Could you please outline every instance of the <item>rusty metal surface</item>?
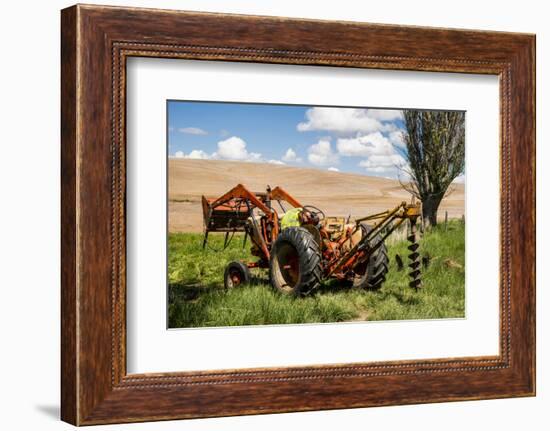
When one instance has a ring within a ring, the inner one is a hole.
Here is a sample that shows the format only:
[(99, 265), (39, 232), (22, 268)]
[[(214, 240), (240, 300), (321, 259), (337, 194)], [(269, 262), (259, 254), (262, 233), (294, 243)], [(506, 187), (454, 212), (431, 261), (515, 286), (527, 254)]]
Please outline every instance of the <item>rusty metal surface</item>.
[[(402, 202), (392, 209), (365, 216), (346, 223), (343, 217), (328, 217), (315, 228), (319, 230), (319, 240), (323, 265), (323, 276), (341, 279), (346, 279), (365, 263), (383, 244), (386, 239), (407, 220), (410, 224), (409, 245), (410, 273), (411, 279), (410, 286), (416, 289), (420, 288), (420, 263), (416, 233), (416, 223), (421, 214), (421, 204)], [(299, 201), (279, 186), (271, 189), (268, 185), (265, 192), (252, 192), (243, 185), (239, 184), (218, 198), (208, 198), (202, 195), (202, 203), (205, 233), (204, 246), (206, 244), (209, 232), (225, 232), (226, 236), (231, 232), (244, 232), (252, 241), (252, 254), (260, 259), (256, 262), (249, 262), (247, 266), (265, 268), (270, 258), (271, 248), (278, 235), (280, 228), (279, 217), (272, 204), (276, 201), (284, 211), (283, 201), (294, 208), (302, 207)], [(373, 223), (372, 228), (363, 236), (361, 224), (367, 221)]]

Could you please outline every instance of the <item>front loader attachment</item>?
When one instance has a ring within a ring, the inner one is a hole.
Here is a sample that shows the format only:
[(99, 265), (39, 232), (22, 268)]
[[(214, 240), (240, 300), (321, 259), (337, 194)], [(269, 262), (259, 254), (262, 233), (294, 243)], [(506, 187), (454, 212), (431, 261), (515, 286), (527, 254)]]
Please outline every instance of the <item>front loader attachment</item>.
[(236, 232), (245, 232), (245, 237), (243, 241), (243, 247), (246, 241), (246, 223), (252, 211), (245, 202), (233, 198), (221, 203), (216, 203), (216, 199), (209, 199), (202, 195), (203, 220), (205, 229), (203, 243), (203, 248), (205, 248), (208, 242), (208, 236), (209, 232), (225, 232), (224, 249), (227, 247), (230, 233), (233, 234)]
[(206, 231), (225, 232), (244, 232), (247, 218), (250, 216), (250, 210), (245, 203), (240, 202), (234, 198), (222, 203), (213, 206), (215, 199), (209, 199), (202, 195), (203, 219)]
[[(245, 242), (248, 234), (251, 234), (247, 228), (247, 223), (251, 220), (253, 234), (251, 238), (262, 251), (264, 259), (269, 259), (269, 246), (277, 236), (279, 231), (279, 224), (277, 212), (273, 207), (272, 203), (277, 202), (282, 210), (286, 211), (283, 202), (292, 207), (301, 207), (300, 203), (283, 189), (279, 187), (272, 189), (268, 186), (265, 192), (252, 192), (243, 185), (239, 184), (218, 198), (208, 198), (202, 195), (202, 204), (205, 233), (203, 244), (203, 248), (206, 246), (209, 232), (226, 232), (226, 243), (230, 233), (245, 232)], [(261, 221), (253, 215), (257, 213), (261, 214)]]
[(246, 232), (246, 224), (248, 219), (252, 214), (254, 208), (260, 209), (268, 218), (272, 219), (273, 215), (264, 193), (256, 193), (250, 192), (243, 184), (239, 184), (220, 197), (215, 199), (210, 199), (204, 196), (202, 197), (203, 217), (205, 229), (205, 244), (209, 232)]

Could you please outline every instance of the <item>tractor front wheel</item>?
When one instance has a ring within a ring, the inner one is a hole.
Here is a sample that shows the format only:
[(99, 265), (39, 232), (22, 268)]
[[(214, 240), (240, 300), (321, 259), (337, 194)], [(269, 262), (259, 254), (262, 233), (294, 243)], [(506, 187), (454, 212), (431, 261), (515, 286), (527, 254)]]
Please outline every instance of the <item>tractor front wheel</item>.
[(270, 262), (270, 279), (273, 287), (283, 293), (298, 296), (305, 296), (320, 286), (322, 273), (321, 262), (321, 257), (319, 246), (314, 237), (309, 231), (301, 227), (289, 227), (281, 231), (274, 244), (271, 251)]
[(243, 263), (238, 261), (234, 261), (229, 263), (226, 267), (224, 274), (224, 288), (229, 289), (247, 284), (250, 282), (251, 277), (249, 268)]

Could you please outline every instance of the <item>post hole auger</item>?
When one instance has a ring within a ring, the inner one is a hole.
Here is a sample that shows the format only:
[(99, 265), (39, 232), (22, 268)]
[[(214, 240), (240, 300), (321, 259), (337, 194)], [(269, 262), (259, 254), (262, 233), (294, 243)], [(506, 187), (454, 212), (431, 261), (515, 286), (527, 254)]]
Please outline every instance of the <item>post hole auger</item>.
[(417, 241), (416, 228), (416, 218), (412, 218), (410, 221), (410, 229), (409, 234), (407, 238), (410, 244), (407, 248), (411, 252), (408, 256), (410, 262), (408, 266), (412, 271), (408, 273), (411, 279), (409, 286), (417, 290), (421, 287), (420, 270), (420, 254), (418, 251), (419, 245)]
[(236, 232), (242, 232), (251, 241), (251, 254), (257, 258), (254, 262), (229, 262), (224, 275), (224, 287), (230, 288), (247, 283), (250, 279), (250, 268), (268, 269), (271, 285), (282, 293), (304, 296), (316, 290), (325, 279), (337, 279), (344, 285), (371, 290), (381, 289), (390, 266), (384, 241), (405, 222), (409, 222), (410, 275), (412, 279), (409, 285), (417, 290), (420, 286), (420, 265), (416, 229), (417, 220), (421, 213), (420, 204), (402, 202), (393, 209), (353, 220), (343, 217), (327, 217), (321, 209), (311, 205), (304, 205), (280, 187), (267, 187), (265, 192), (251, 192), (241, 183), (219, 198), (202, 197), (203, 216), (205, 231), (203, 247), (207, 244), (209, 232), (222, 232), (226, 234), (224, 248)]
[(421, 213), (419, 204), (408, 204), (404, 201), (393, 209), (354, 220), (357, 226), (367, 221), (375, 222), (364, 237), (353, 247), (336, 261), (329, 273), (330, 275), (339, 271), (356, 270), (356, 268), (365, 262), (382, 247), (384, 247), (384, 241), (398, 228), (406, 221), (409, 221), (412, 234), (407, 237), (411, 244), (408, 248), (413, 252), (409, 255), (411, 262), (409, 266), (413, 270), (409, 274), (413, 280), (409, 284), (410, 287), (419, 288), (420, 284), (419, 254), (417, 251), (419, 245), (416, 241), (416, 222)]

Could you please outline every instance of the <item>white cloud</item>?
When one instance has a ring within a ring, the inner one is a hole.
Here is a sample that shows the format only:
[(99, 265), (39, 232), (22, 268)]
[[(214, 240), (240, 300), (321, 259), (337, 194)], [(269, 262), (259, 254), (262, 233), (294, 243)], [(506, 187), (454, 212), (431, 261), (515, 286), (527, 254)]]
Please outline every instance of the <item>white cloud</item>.
[(231, 160), (250, 161), (261, 161), (261, 154), (252, 152), (248, 152), (246, 147), (246, 143), (243, 139), (233, 136), (225, 140), (221, 141), (217, 144), (218, 148), (217, 152), (213, 154), (213, 158), (218, 158)]
[(325, 138), (309, 149), (308, 160), (313, 164), (327, 166), (333, 165), (341, 157), (359, 157), (363, 159), (359, 164), (369, 172), (385, 173), (394, 176), (398, 173), (400, 167), (406, 166), (406, 161), (401, 152), (405, 147), (401, 127), (398, 122), (403, 120), (403, 111), (395, 109), (370, 109), (348, 108), (315, 107), (307, 110), (305, 114), (305, 120), (297, 125), (297, 131), (327, 131), (336, 135), (336, 148), (333, 153), (330, 143), (330, 138)]
[(191, 153), (184, 157), (191, 159), (209, 159), (212, 157), (211, 156), (202, 150), (192, 150)]
[(297, 157), (297, 155), (295, 151), (291, 148), (288, 148), (285, 154), (283, 155), (282, 160), (286, 162), (296, 162), (298, 163), (302, 161), (303, 160), (299, 157)]
[(360, 162), (359, 166), (364, 167), (367, 174), (373, 174), (379, 176), (383, 176), (387, 178), (400, 178), (405, 181), (409, 178), (408, 171), (408, 164), (402, 156), (398, 154), (386, 156), (381, 155), (379, 156), (372, 156), (367, 159)]
[(286, 164), (282, 161), (278, 160), (268, 160), (267, 163), (279, 165), (284, 165)]
[(381, 124), (378, 120), (368, 117), (366, 109), (313, 107), (306, 111), (306, 122), (299, 123), (297, 126), (297, 131), (308, 131), (323, 130), (343, 133), (347, 133), (359, 131), (366, 132), (370, 132), (381, 128)]
[(329, 167), (328, 170), (328, 171), (335, 172), (339, 172), (341, 171), (337, 168), (333, 167)]
[(363, 157), (364, 159), (359, 162), (359, 166), (364, 168), (371, 173), (382, 174), (382, 173), (395, 175), (399, 174), (400, 170), (406, 166), (407, 162), (403, 156), (397, 151), (391, 140), (397, 140), (399, 136), (390, 136), (389, 138), (378, 132), (363, 135), (359, 135), (353, 138), (340, 138), (337, 142), (337, 148), (339, 155), (347, 157)]
[(396, 167), (403, 166), (406, 162), (403, 157), (398, 154), (391, 155), (374, 155), (365, 160), (362, 160), (358, 165), (372, 171), (379, 172), (383, 171), (392, 170)]
[(383, 122), (386, 121), (390, 121), (401, 120), (403, 117), (403, 113), (401, 110), (391, 109), (368, 109), (367, 115), (372, 118), (376, 119)]
[(388, 138), (392, 144), (396, 146), (401, 148), (405, 148), (407, 146), (406, 145), (403, 138), (403, 132), (400, 130), (395, 130), (397, 131), (393, 131), (388, 134)]
[[(192, 159), (201, 159), (205, 160), (210, 159), (220, 159), (240, 161), (263, 161), (261, 154), (253, 152), (249, 152), (246, 147), (247, 145), (245, 141), (238, 137), (234, 136), (225, 140), (218, 142), (216, 152), (209, 154), (202, 150), (193, 149), (189, 154), (186, 154), (182, 151), (176, 151), (172, 157)], [(283, 165), (283, 162), (272, 160), (268, 163), (273, 163), (277, 162)]]
[(306, 110), (306, 121), (302, 122), (297, 125), (297, 130), (302, 132), (309, 131), (329, 131), (341, 134), (366, 133), (372, 133), (377, 131), (388, 132), (396, 130), (396, 126), (391, 122), (402, 117), (401, 111), (395, 110), (375, 110), (352, 108), (339, 108), (315, 107)]
[(169, 157), (177, 158), (198, 159), (210, 159), (213, 157), (201, 150), (193, 150), (188, 154), (186, 154), (182, 151), (177, 151), (172, 155)]
[(339, 154), (344, 156), (353, 157), (351, 156), (369, 157), (373, 155), (391, 155), (395, 153), (395, 150), (388, 138), (384, 137), (379, 131), (364, 135), (359, 135), (353, 138), (341, 138), (337, 140), (337, 149)]
[(333, 164), (338, 163), (339, 158), (337, 153), (333, 152), (331, 147), (330, 138), (321, 138), (318, 143), (310, 146), (308, 150), (308, 159), (312, 164), (320, 166), (324, 166)]
[(198, 135), (206, 135), (209, 133), (208, 132), (200, 128), (194, 127), (186, 127), (184, 128), (180, 128), (179, 127), (178, 132), (187, 134)]
[(464, 184), (465, 182), (465, 174), (462, 174), (458, 176), (451, 182), (459, 184)]

